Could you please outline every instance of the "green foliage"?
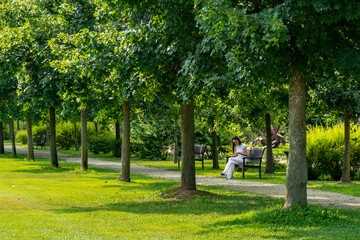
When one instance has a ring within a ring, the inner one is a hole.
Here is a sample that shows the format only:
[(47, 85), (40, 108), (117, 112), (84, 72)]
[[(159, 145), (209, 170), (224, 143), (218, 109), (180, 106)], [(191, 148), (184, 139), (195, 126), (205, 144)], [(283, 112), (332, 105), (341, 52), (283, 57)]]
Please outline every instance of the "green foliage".
[(88, 142), (89, 150), (93, 152), (94, 154), (105, 153), (103, 154), (111, 152), (114, 148), (115, 143), (115, 139), (114, 137), (109, 135), (110, 134), (100, 134), (97, 136), (89, 136), (88, 138)]
[[(342, 174), (342, 170), (344, 154), (344, 128), (343, 124), (339, 124), (332, 127), (325, 128), (321, 126), (312, 127), (308, 130), (307, 139), (307, 160), (308, 176), (309, 180), (340, 180)], [(351, 125), (351, 139), (350, 146), (351, 150), (350, 163), (352, 167), (351, 170), (351, 176), (354, 178), (357, 168), (360, 163), (360, 145), (357, 140), (360, 139), (360, 128), (355, 125)]]
[[(61, 149), (66, 150), (70, 150), (75, 144), (75, 137), (74, 126), (73, 124), (69, 122), (67, 122), (63, 123), (57, 124), (56, 129), (56, 134), (57, 140), (56, 138), (57, 146)], [(79, 129), (79, 124), (77, 124), (78, 133), (77, 134), (78, 142), (80, 145), (80, 138), (81, 138)]]
[[(32, 127), (33, 141), (41, 140), (42, 136), (46, 135), (47, 126), (34, 126)], [(16, 134), (15, 139), (22, 144), (27, 144), (27, 140), (28, 136), (27, 134), (27, 130), (18, 130)]]
[(22, 144), (27, 144), (27, 130), (21, 130), (17, 132), (16, 135), (15, 139)]

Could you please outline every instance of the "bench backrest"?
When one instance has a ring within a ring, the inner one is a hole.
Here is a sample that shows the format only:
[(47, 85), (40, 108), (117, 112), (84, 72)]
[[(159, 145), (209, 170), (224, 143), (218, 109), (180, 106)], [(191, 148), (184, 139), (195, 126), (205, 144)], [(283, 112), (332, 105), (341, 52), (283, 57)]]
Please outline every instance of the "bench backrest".
[(206, 149), (206, 145), (203, 145), (195, 144), (194, 149), (195, 157), (203, 157), (204, 155), (204, 153)]
[(249, 162), (255, 162), (259, 163), (262, 159), (262, 158), (265, 148), (249, 148), (248, 151), (248, 158), (246, 158), (246, 161)]

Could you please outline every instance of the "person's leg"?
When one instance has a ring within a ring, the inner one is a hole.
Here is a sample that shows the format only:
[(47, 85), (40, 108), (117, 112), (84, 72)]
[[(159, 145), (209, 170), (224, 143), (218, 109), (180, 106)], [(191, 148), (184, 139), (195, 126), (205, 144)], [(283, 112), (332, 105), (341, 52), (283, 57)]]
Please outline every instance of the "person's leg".
[(242, 157), (238, 156), (239, 157), (233, 157), (229, 158), (228, 164), (226, 166), (223, 173), (227, 174), (226, 175), (227, 180), (228, 179), (232, 179), (233, 178), (233, 174), (235, 169), (235, 164), (237, 164), (242, 165), (242, 161), (243, 161)]

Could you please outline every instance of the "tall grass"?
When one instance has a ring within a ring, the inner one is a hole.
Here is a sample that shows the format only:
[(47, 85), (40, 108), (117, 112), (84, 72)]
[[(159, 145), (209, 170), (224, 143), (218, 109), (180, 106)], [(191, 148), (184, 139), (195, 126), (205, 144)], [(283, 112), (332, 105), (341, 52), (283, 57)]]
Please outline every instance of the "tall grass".
[[(343, 165), (344, 145), (344, 124), (338, 124), (330, 127), (315, 126), (308, 129), (307, 140), (307, 163), (309, 179), (312, 180), (339, 180), (341, 177), (341, 170)], [(359, 165), (360, 161), (359, 152), (360, 154), (360, 145), (357, 140), (360, 139), (360, 129), (357, 125), (353, 124), (351, 126), (351, 162), (352, 168), (351, 173), (352, 179), (357, 178), (358, 171), (356, 167)]]

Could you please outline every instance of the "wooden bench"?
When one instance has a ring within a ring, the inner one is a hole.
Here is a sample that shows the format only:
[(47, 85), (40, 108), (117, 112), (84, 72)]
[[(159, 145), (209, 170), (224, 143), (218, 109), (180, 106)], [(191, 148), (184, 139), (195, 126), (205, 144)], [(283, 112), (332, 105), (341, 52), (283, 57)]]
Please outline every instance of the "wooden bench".
[[(196, 144), (195, 143), (194, 148), (195, 161), (201, 161), (202, 163), (202, 168), (204, 171), (204, 154), (206, 149), (206, 145), (202, 145)], [(181, 158), (180, 156), (178, 159), (178, 168), (180, 168), (180, 164)]]
[(40, 146), (42, 150), (43, 146), (45, 148), (46, 135), (43, 135), (41, 139), (39, 141), (39, 139), (35, 142), (36, 148), (36, 150), (38, 146)]
[[(262, 157), (265, 149), (264, 147), (262, 148), (249, 148), (248, 151), (248, 155), (245, 157), (242, 165), (236, 164), (235, 163), (235, 168), (241, 169), (242, 171), (242, 177), (244, 180), (245, 175), (244, 173), (246, 168), (258, 168), (259, 170), (259, 177), (261, 180), (261, 167)], [(228, 162), (228, 159), (232, 156), (228, 156), (225, 158), (227, 158), (226, 162)]]

